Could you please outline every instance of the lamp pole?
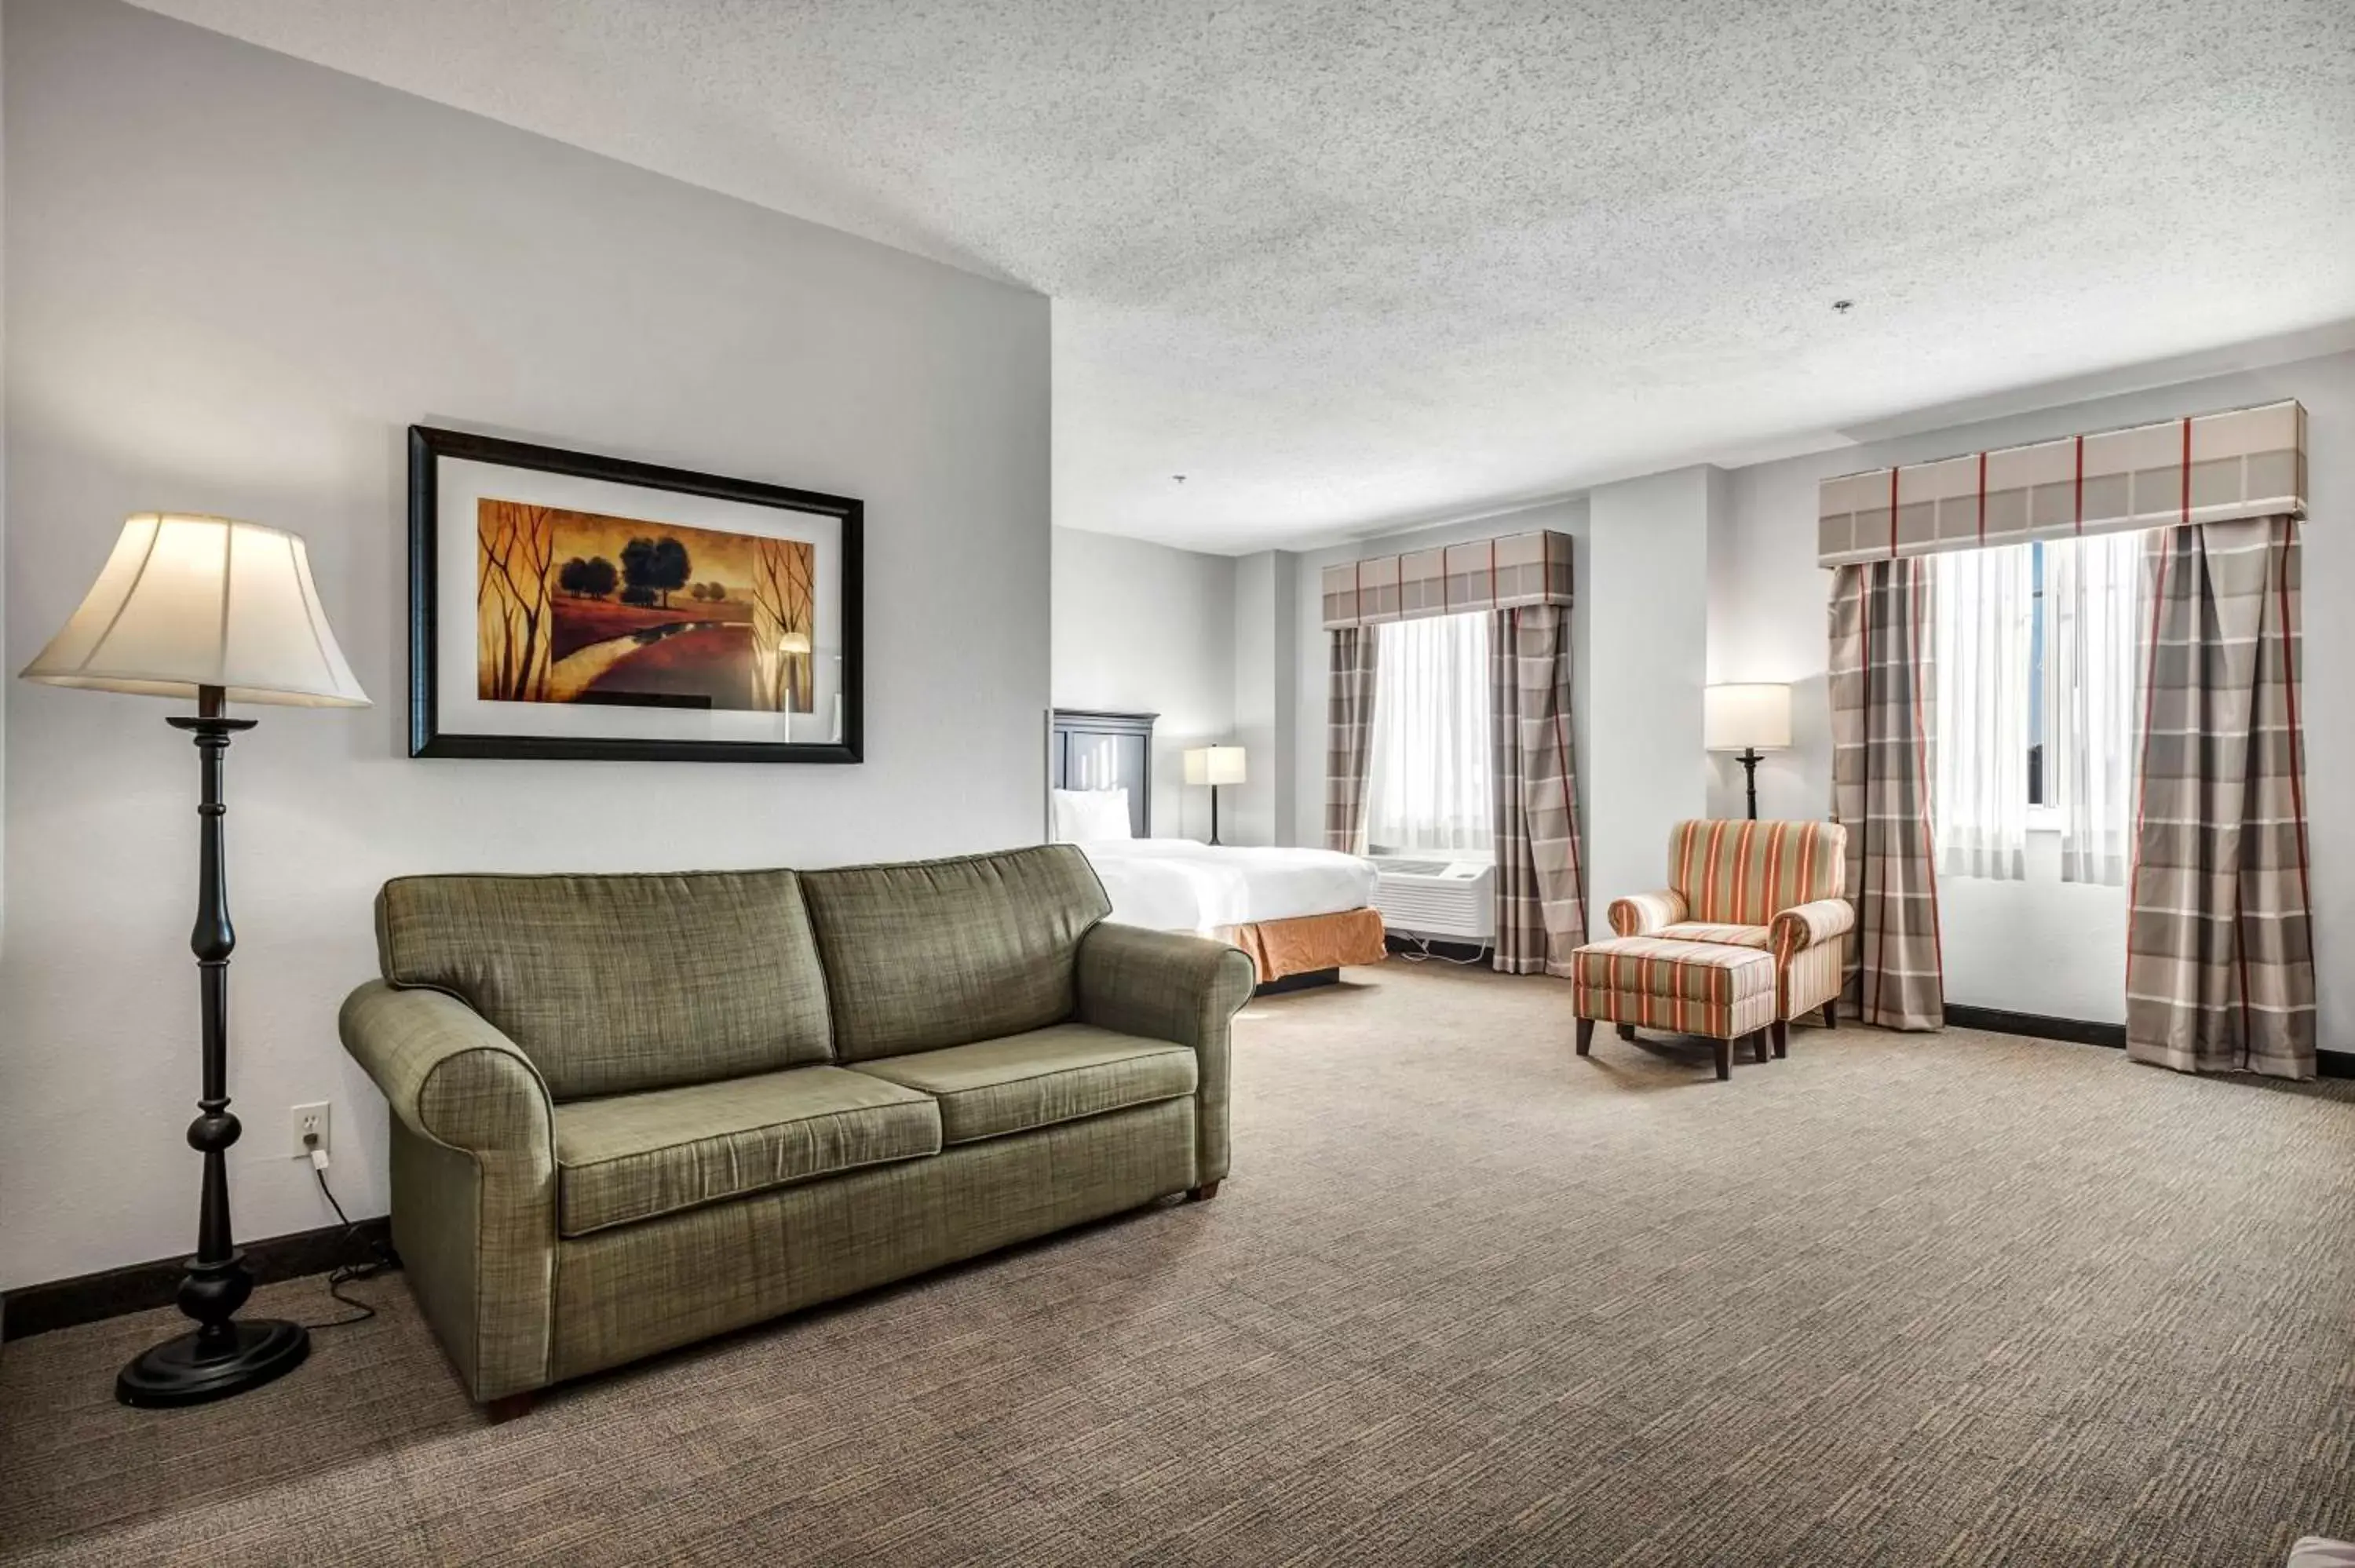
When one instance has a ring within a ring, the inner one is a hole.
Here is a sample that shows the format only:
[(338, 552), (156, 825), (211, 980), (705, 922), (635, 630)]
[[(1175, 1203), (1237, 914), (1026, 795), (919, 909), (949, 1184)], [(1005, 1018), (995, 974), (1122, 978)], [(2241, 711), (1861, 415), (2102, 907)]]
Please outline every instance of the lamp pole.
[(1764, 756), (1753, 747), (1746, 747), (1736, 758), (1745, 768), (1748, 820), (1758, 821), (1758, 807), (1756, 783), (1756, 768)]
[(225, 717), (223, 687), (201, 685), (197, 716), (171, 716), (169, 725), (191, 733), (200, 756), (199, 892), (190, 945), (199, 967), (202, 1093), (186, 1139), (203, 1157), (197, 1250), (187, 1263), (176, 1297), (178, 1308), (199, 1326), (194, 1331), (154, 1346), (134, 1358), (119, 1374), (116, 1393), (123, 1404), (143, 1406), (180, 1406), (226, 1397), (272, 1380), (302, 1363), (309, 1349), (307, 1333), (299, 1323), (234, 1317), (251, 1293), (253, 1279), (234, 1243), (225, 1152), (240, 1138), (240, 1123), (230, 1111), (227, 1083), (227, 973), (236, 938), (228, 906), (224, 864), (223, 758), (233, 736), (256, 721)]

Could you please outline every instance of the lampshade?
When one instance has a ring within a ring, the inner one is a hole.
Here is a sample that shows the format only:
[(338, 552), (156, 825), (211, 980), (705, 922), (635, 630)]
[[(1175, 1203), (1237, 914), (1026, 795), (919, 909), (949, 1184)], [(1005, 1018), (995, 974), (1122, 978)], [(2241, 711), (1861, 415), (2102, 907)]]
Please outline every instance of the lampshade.
[(220, 686), (228, 702), (318, 706), (369, 705), (326, 622), (300, 536), (260, 524), (214, 516), (144, 514), (127, 518), (112, 556), (66, 625), (23, 673), (24, 679), (55, 684), (162, 696), (194, 697), (200, 686)]
[(1752, 748), (1763, 751), (1786, 749), (1791, 746), (1791, 689), (1787, 684), (1738, 683), (1710, 685), (1704, 690), (1704, 746), (1709, 750), (1738, 750)]
[(1189, 749), (1184, 753), (1185, 775), (1187, 784), (1218, 786), (1246, 782), (1244, 747), (1220, 745)]

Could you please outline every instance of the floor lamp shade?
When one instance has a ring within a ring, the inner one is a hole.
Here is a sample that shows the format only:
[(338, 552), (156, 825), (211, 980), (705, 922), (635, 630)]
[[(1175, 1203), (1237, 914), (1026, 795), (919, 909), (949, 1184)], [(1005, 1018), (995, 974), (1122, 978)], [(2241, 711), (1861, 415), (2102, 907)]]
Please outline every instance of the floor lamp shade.
[(196, 1254), (185, 1263), (177, 1305), (197, 1329), (143, 1351), (118, 1375), (117, 1396), (132, 1405), (184, 1405), (226, 1397), (268, 1383), (302, 1363), (308, 1352), (308, 1331), (298, 1322), (238, 1317), (254, 1284), (234, 1243), (226, 1156), (241, 1129), (229, 1107), (228, 968), (235, 942), (227, 893), (222, 761), (232, 739), (256, 721), (228, 715), (229, 703), (355, 707), (368, 704), (328, 627), (300, 538), (280, 530), (219, 517), (145, 514), (130, 517), (99, 577), (62, 630), (22, 673), (28, 680), (66, 686), (194, 700), (194, 715), (167, 716), (167, 724), (192, 736), (199, 758), (197, 910), (189, 942), (198, 968), (202, 1089), (186, 1142), (203, 1156)]
[(144, 514), (127, 518), (112, 552), (79, 609), (22, 674), (26, 679), (52, 684), (191, 699), (211, 686), (230, 703), (321, 706), (368, 705), (329, 627), (310, 572), (304, 543), (299, 536), (265, 525), (213, 516)]
[(1791, 744), (1791, 689), (1787, 684), (1738, 683), (1709, 685), (1704, 692), (1704, 741), (1706, 749), (1729, 751), (1787, 749)]
[(1704, 747), (1710, 751), (1735, 751), (1744, 768), (1748, 818), (1757, 819), (1756, 768), (1764, 752), (1791, 747), (1791, 687), (1777, 683), (1730, 683), (1710, 685), (1704, 689)]

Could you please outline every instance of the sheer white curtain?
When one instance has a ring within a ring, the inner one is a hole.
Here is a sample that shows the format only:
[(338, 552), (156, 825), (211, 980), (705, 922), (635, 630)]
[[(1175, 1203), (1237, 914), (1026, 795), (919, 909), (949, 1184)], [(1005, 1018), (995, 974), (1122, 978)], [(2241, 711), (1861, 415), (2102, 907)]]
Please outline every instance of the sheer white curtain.
[(1366, 841), (1370, 853), (1493, 851), (1487, 614), (1470, 613), (1385, 623), (1377, 628), (1380, 639), (1368, 769)]
[(2030, 545), (1945, 554), (1931, 557), (1934, 718), (1933, 819), (1941, 871), (1949, 875), (2005, 880), (2024, 879), (2028, 793), (2030, 639), (2035, 610)]
[(2131, 853), (2139, 659), (2141, 579), (2147, 534), (2126, 533), (2051, 542), (2044, 545), (2051, 644), (2047, 654), (2048, 709), (2053, 715), (2054, 745), (2046, 799), (2062, 813), (2062, 876), (2066, 881), (2123, 886)]

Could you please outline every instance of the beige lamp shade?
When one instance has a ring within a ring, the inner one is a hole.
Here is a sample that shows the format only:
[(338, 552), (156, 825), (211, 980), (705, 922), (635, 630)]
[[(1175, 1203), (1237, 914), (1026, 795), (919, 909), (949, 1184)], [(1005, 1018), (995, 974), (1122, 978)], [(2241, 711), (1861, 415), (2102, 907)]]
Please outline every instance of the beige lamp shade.
[(1704, 693), (1704, 741), (1706, 749), (1725, 751), (1787, 749), (1791, 744), (1791, 689), (1787, 684), (1733, 683), (1706, 686)]
[(1237, 746), (1209, 746), (1188, 750), (1184, 753), (1185, 777), (1187, 784), (1216, 786), (1240, 784), (1246, 781), (1244, 747)]
[(195, 697), (202, 686), (220, 686), (228, 702), (316, 706), (369, 705), (327, 625), (300, 536), (260, 524), (214, 516), (144, 514), (128, 517), (111, 556), (66, 626), (23, 672), (23, 678), (53, 684), (169, 697)]

